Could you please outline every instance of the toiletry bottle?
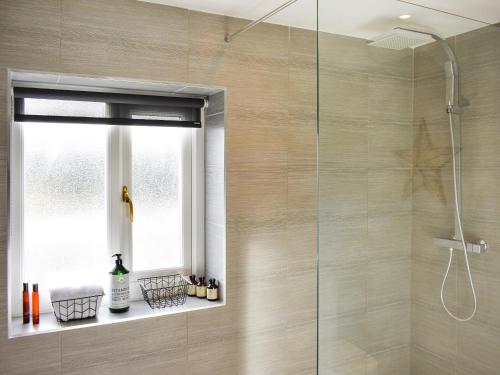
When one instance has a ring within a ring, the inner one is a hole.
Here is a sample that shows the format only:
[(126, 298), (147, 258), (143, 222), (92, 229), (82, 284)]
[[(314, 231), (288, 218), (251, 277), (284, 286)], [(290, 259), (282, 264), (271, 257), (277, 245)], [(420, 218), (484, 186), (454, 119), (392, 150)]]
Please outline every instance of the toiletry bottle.
[(218, 287), (216, 284), (216, 279), (209, 279), (209, 284), (207, 288), (207, 300), (212, 301), (217, 301), (219, 297), (218, 296)]
[(23, 324), (28, 324), (30, 321), (30, 312), (29, 293), (29, 287), (28, 283), (23, 283)]
[(121, 260), (122, 254), (114, 254), (113, 257), (116, 257), (114, 269), (110, 273), (110, 293), (109, 310), (113, 313), (121, 313), (125, 312), (129, 310), (129, 272), (123, 265), (122, 258)]
[(191, 275), (189, 276), (190, 282), (188, 285), (187, 295), (190, 296), (196, 296), (196, 290), (197, 284), (195, 275)]
[(39, 298), (38, 285), (36, 282), (34, 285), (33, 283), (32, 300), (32, 309), (33, 325), (35, 325), (39, 324)]
[(196, 287), (196, 296), (199, 298), (206, 298), (207, 292), (207, 287), (205, 283), (205, 278), (200, 276), (199, 281)]

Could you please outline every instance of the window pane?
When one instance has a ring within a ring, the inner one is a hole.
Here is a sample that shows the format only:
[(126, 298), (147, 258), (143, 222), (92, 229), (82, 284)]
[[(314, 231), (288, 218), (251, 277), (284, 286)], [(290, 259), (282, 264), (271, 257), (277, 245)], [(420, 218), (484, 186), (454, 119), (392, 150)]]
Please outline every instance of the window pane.
[(107, 235), (105, 193), (107, 126), (23, 123), (24, 147), (23, 175), (24, 183), (24, 237), (23, 279), (40, 283), (41, 300), (46, 310), (48, 306), (48, 287), (82, 282), (104, 283), (107, 275)]
[(182, 265), (181, 216), (182, 211), (180, 187), (180, 162), (182, 139), (185, 130), (181, 129), (144, 127), (133, 127), (131, 131), (132, 147), (132, 192), (134, 203), (133, 243), (133, 265), (134, 271), (178, 267)]
[(45, 115), (68, 116), (97, 117), (105, 117), (106, 113), (106, 103), (100, 102), (71, 101), (63, 100), (40, 99), (24, 99), (25, 107), (25, 113), (28, 114)]

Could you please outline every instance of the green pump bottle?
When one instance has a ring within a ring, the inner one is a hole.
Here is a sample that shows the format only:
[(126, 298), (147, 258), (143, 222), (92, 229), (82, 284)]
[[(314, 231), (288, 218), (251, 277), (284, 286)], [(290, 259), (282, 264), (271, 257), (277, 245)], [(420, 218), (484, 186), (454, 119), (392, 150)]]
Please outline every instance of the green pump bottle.
[(111, 257), (116, 257), (115, 266), (110, 273), (110, 293), (109, 310), (113, 313), (121, 313), (125, 312), (129, 310), (129, 272), (123, 265), (122, 258), (121, 260), (122, 254), (115, 254)]

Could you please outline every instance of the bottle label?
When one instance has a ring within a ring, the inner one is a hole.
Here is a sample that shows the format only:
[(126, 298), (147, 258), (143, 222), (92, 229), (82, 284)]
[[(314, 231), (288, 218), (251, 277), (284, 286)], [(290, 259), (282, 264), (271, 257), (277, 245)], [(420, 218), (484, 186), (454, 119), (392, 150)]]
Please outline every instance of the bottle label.
[(197, 286), (196, 291), (196, 296), (201, 298), (205, 298), (207, 293), (207, 287), (205, 286)]
[(218, 289), (214, 288), (212, 289), (207, 289), (207, 299), (213, 301), (218, 299)]
[(111, 275), (111, 279), (110, 292), (111, 295), (110, 300), (110, 308), (118, 309), (125, 308), (129, 306), (129, 277), (128, 273), (123, 275)]
[(188, 295), (191, 296), (195, 296), (196, 294), (196, 285), (190, 284), (188, 287)]

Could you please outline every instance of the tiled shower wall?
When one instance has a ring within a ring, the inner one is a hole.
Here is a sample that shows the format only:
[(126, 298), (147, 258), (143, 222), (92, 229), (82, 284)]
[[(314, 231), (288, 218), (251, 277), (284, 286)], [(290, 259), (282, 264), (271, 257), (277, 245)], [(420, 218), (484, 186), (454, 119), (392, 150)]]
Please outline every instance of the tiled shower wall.
[(319, 320), (319, 374), (344, 374), (397, 375), (410, 374), (410, 274), (412, 187), (412, 122), (413, 54), (411, 50), (399, 51), (369, 47), (366, 40), (329, 34), (320, 34), (319, 45), (319, 164)]
[[(235, 31), (248, 21), (129, 0), (6, 0), (0, 2), (0, 322), (0, 374), (122, 374), (284, 374), (314, 374), (316, 361), (316, 274), (315, 270), (316, 248), (315, 204), (316, 168), (316, 95), (315, 32), (263, 24), (228, 44), (222, 40), (227, 31)], [(226, 116), (227, 204), (227, 307), (118, 324), (7, 340), (7, 147), (6, 80), (8, 68), (222, 86), (227, 88)]]
[[(433, 246), (431, 238), (451, 236), (454, 230), (452, 172), (448, 121), (445, 111), (445, 101), (443, 64), (445, 57), (437, 44), (416, 48), (415, 56), (414, 145), (412, 276), (412, 351), (411, 367), (413, 375), (494, 375), (499, 373), (500, 361), (500, 225), (500, 27), (491, 26), (460, 35), (449, 40), (457, 55), (461, 69), (463, 114), (462, 119), (462, 200), (465, 237), (469, 240), (485, 239), (491, 247), (487, 254), (469, 256), (478, 299), (478, 313), (471, 322), (457, 323), (448, 317), (441, 306), (439, 292), (449, 253), (446, 249)], [(446, 288), (446, 302), (453, 312), (463, 317), (469, 315), (472, 310), (472, 297), (462, 253), (457, 252)]]

